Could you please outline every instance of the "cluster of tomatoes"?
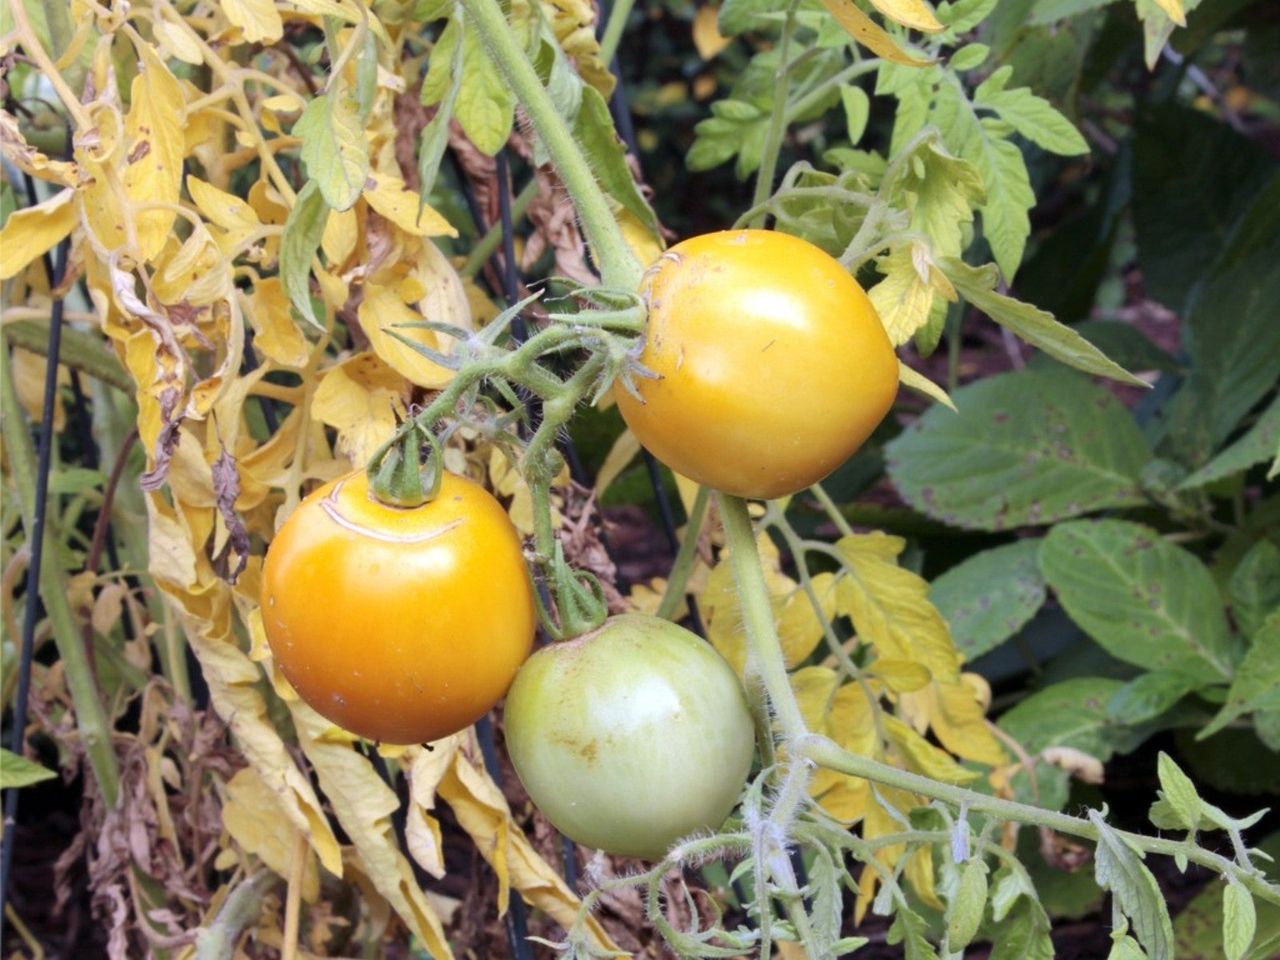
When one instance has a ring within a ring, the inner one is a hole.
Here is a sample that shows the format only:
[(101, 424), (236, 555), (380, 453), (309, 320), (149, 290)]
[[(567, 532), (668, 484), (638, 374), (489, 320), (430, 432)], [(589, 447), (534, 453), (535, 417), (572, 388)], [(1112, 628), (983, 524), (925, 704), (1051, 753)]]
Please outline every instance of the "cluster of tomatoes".
[[(536, 626), (535, 604), (519, 536), (499, 503), (478, 484), (447, 474), (435, 498), (413, 509), (379, 503), (361, 470), (315, 491), (293, 512), (270, 546), (264, 568), (262, 615), (275, 661), (306, 703), (344, 729), (372, 740), (398, 744), (429, 742), (468, 727), (506, 696), (505, 727), (509, 755), (531, 798), (559, 830), (578, 842), (618, 854), (659, 859), (679, 837), (719, 826), (731, 811), (753, 763), (754, 727), (738, 677), (709, 645), (676, 624), (643, 615), (616, 616), (591, 633), (530, 652)], [(809, 242), (776, 232), (742, 230), (695, 237), (665, 252), (641, 283), (648, 319), (641, 363), (648, 373), (615, 390), (624, 420), (642, 443), (673, 470), (734, 497), (769, 499), (795, 493), (825, 477), (858, 448), (887, 413), (898, 389), (897, 359), (868, 297), (840, 264)]]

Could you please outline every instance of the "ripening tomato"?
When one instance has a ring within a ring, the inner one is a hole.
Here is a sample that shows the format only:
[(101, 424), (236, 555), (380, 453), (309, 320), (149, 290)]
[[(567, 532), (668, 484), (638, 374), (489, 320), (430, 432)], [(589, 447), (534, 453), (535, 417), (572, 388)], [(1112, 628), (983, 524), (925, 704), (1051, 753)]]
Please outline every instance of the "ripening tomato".
[(493, 707), (504, 694), (531, 648), (535, 627), (534, 601), (518, 534), (500, 504), (478, 484), (446, 473), (436, 498), (417, 508), (390, 507), (373, 498), (363, 470), (315, 490), (288, 518), (269, 547), (264, 566), (261, 608), (267, 638), (276, 661), (304, 701), (338, 726), (368, 739), (395, 744), (414, 744), (438, 739), (467, 727)]
[(619, 385), (614, 391), (623, 418), (642, 444), (672, 469), (704, 485), (741, 497), (769, 499), (791, 494), (822, 479), (851, 455), (889, 412), (898, 388), (898, 361), (876, 311), (859, 285), (835, 259), (805, 240), (773, 231), (737, 230), (694, 237), (671, 248), (647, 271), (640, 290), (648, 306), (646, 341), (640, 360), (658, 379), (634, 378), (641, 400)]
[(542, 648), (520, 669), (504, 707), (506, 744), (514, 766), (532, 800), (562, 833), (579, 843), (620, 855), (660, 859), (675, 841), (691, 833), (718, 828), (732, 810), (750, 770), (754, 749), (753, 724), (739, 679), (714, 648), (678, 625), (650, 616), (626, 615), (613, 618), (593, 633)]

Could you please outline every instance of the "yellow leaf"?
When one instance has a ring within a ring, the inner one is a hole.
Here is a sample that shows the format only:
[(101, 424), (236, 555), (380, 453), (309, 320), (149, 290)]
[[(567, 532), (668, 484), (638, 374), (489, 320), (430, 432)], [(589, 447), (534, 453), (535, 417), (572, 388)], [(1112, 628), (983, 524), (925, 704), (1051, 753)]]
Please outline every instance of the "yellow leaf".
[(932, 61), (919, 59), (902, 51), (888, 33), (857, 7), (853, 0), (822, 0), (823, 5), (852, 38), (885, 60), (902, 65), (920, 67), (929, 65)]
[(917, 575), (898, 566), (895, 559), (906, 544), (902, 539), (881, 533), (846, 536), (834, 544), (847, 566), (846, 575), (840, 578), (839, 609), (850, 616), (861, 641), (874, 647), (880, 657), (921, 662), (938, 681), (957, 680), (959, 675), (960, 657), (951, 640), (947, 623), (928, 600), (928, 583)]
[(232, 290), (232, 275), (231, 264), (205, 226), (201, 223), (193, 228), (191, 234), (170, 256), (171, 244), (157, 258), (157, 270), (153, 278), (152, 291), (159, 302), (166, 305), (207, 306), (230, 295)]
[(410, 863), (400, 850), (390, 816), (399, 807), (399, 800), (370, 763), (348, 740), (331, 737), (332, 725), (300, 700), (289, 703), (299, 743), (316, 771), (320, 786), (333, 808), (334, 814), (352, 843), (368, 878), (434, 958), (452, 960), (453, 955), (439, 918), (415, 878)]
[(972, 782), (980, 777), (980, 773), (962, 767), (946, 752), (931, 744), (909, 726), (887, 712), (881, 718), (883, 726), (889, 738), (900, 752), (908, 768), (918, 773), (946, 783), (961, 784)]
[(363, 352), (327, 370), (316, 390), (311, 409), (313, 418), (336, 429), (338, 433), (337, 449), (357, 466), (365, 464), (380, 445), (389, 440), (395, 428), (397, 416), (404, 413), (404, 379), (371, 352)]
[[(851, 682), (839, 687), (839, 675), (828, 667), (804, 667), (791, 674), (791, 682), (807, 726), (811, 731), (827, 735), (843, 748), (861, 756), (878, 758), (880, 750), (874, 715), (875, 707), (860, 684)], [(868, 786), (865, 780), (823, 769), (816, 772), (809, 791), (830, 815), (846, 822), (854, 822), (864, 815), (868, 797)]]
[[(479, 754), (473, 732), (467, 731), (463, 748), (456, 751), (451, 769), (439, 785), (439, 794), (451, 807), (459, 824), (471, 837), (478, 851), (493, 868), (499, 879), (498, 912), (505, 913), (509, 888), (514, 886), (530, 905), (548, 915), (567, 930), (577, 922), (580, 902), (561, 877), (559, 871), (543, 859), (514, 822), (503, 795), (476, 760)], [(589, 914), (585, 922), (586, 931), (598, 951), (619, 951), (594, 914)]]
[[(176, 204), (179, 200), (185, 139), (183, 119), (185, 108), (181, 87), (155, 51), (149, 45), (141, 44), (137, 48), (143, 70), (133, 79), (130, 109), (125, 120), (126, 164), (122, 179), (125, 192), (134, 203), (157, 203)], [(165, 210), (141, 210), (135, 216), (138, 252), (143, 259), (151, 260), (161, 251), (173, 228), (175, 213)]]
[(933, 263), (926, 245), (918, 242), (912, 242), (899, 247), (877, 262), (877, 268), (884, 278), (869, 290), (868, 294), (893, 344), (899, 346), (906, 342), (928, 321), (938, 284), (932, 277), (938, 276), (950, 291), (950, 299), (955, 300), (955, 291)]
[(355, 249), (359, 237), (360, 229), (357, 214), (353, 207), (346, 210), (331, 210), (326, 220), (322, 234), (321, 247), (329, 264), (337, 272)]
[(402, 325), (423, 323), (425, 318), (407, 306), (396, 291), (375, 284), (365, 286), (364, 298), (358, 312), (359, 321), (370, 341), (370, 345), (380, 358), (412, 383), (431, 389), (438, 389), (448, 384), (455, 374), (452, 370), (437, 364), (398, 339), (397, 335), (445, 355), (451, 354), (455, 339), (428, 329), (407, 327)]
[(926, 667), (916, 661), (884, 658), (879, 658), (867, 669), (871, 674), (884, 680), (887, 687), (896, 693), (911, 692), (921, 689), (931, 681), (931, 675)]
[(601, 497), (615, 479), (625, 470), (640, 451), (640, 442), (629, 429), (624, 429), (612, 445), (596, 477), (595, 490), (597, 497)]
[(926, 396), (944, 405), (955, 412), (956, 409), (953, 402), (947, 393), (942, 388), (914, 369), (908, 366), (899, 358), (899, 380), (902, 385)]
[(37, 205), (11, 213), (0, 232), (0, 280), (7, 280), (15, 276), (27, 266), (70, 234), (77, 221), (77, 210), (74, 190), (65, 189)]
[(699, 8), (694, 18), (692, 32), (694, 45), (700, 57), (705, 61), (710, 61), (732, 42), (718, 31), (718, 6), (707, 5)]
[(240, 198), (225, 192), (192, 175), (186, 177), (187, 190), (205, 220), (217, 227), (215, 238), (224, 254), (231, 255), (234, 250), (259, 231), (262, 224), (257, 214), (251, 206)]
[(1002, 765), (1007, 759), (1005, 752), (988, 727), (983, 705), (970, 685), (960, 678), (946, 683), (937, 683), (914, 693), (901, 695), (900, 708), (903, 718), (911, 722), (914, 718), (916, 729), (921, 729), (920, 718), (927, 717), (928, 725), (942, 745), (951, 753), (966, 759), (994, 766)]
[[(739, 675), (743, 673), (746, 657), (746, 640), (736, 586), (727, 549), (709, 574), (707, 585), (700, 597), (707, 629), (707, 638)], [(796, 583), (781, 572), (778, 549), (769, 536), (761, 533), (757, 541), (766, 581), (770, 593), (775, 622), (779, 619), (787, 597), (796, 589)]]
[(20, 169), (40, 179), (66, 186), (76, 186), (79, 181), (75, 165), (67, 161), (55, 161), (28, 143), (22, 134), (15, 116), (7, 112), (0, 112), (0, 153)]
[(1182, 0), (1153, 0), (1156, 4), (1169, 18), (1176, 25), (1182, 27), (1186, 27), (1186, 18)]
[[(223, 825), (242, 849), (258, 858), (281, 877), (288, 878), (299, 832), (285, 815), (274, 792), (268, 787), (251, 767), (240, 769), (227, 784), (227, 799), (222, 808)], [(308, 848), (305, 854), (301, 895), (306, 902), (314, 903), (319, 893), (319, 877), (313, 852)]]
[(198, 42), (184, 29), (161, 17), (156, 17), (151, 22), (162, 51), (173, 56), (174, 58), (195, 66), (200, 66), (204, 63), (202, 50)]
[[(862, 824), (862, 833), (864, 840), (870, 841), (900, 833), (905, 829), (902, 822), (917, 803), (911, 794), (895, 789), (879, 786), (870, 794)], [(868, 864), (864, 869), (859, 882), (859, 892), (855, 904), (854, 919), (855, 925), (860, 924), (874, 897), (880, 874)], [(895, 869), (905, 852), (905, 844), (893, 844), (879, 848), (876, 854), (876, 860), (891, 870)], [(883, 804), (889, 804), (893, 809), (888, 811)]]
[(310, 350), (309, 346), (292, 315), (288, 298), (278, 277), (273, 277), (257, 281), (254, 288), (249, 315), (254, 331), (254, 346), (262, 356), (284, 367), (301, 368), (306, 365)]
[[(871, 0), (873, 6), (888, 18), (907, 27), (928, 33), (940, 32), (944, 27), (937, 19), (930, 8), (921, 0)], [(1167, 0), (1167, 2), (1176, 2), (1176, 0)]]
[(273, 44), (283, 37), (283, 24), (281, 16), (272, 0), (221, 0), (221, 6), (229, 21), (235, 26), (239, 27), (245, 40), (251, 43)]
[(614, 212), (625, 241), (639, 262), (646, 266), (655, 262), (662, 254), (664, 248), (660, 240), (633, 214), (624, 208), (620, 208)]
[(406, 232), (420, 237), (457, 236), (457, 230), (441, 215), (428, 205), (421, 204), (419, 194), (407, 188), (403, 180), (393, 175), (372, 172), (365, 183), (364, 198), (372, 209)]
[(455, 735), (432, 744), (430, 750), (417, 746), (409, 748), (401, 758), (401, 765), (407, 768), (410, 793), (406, 824), (406, 844), (411, 855), (428, 873), (437, 878), (444, 877), (445, 869), (442, 835), (438, 820), (429, 812), (434, 809), (436, 793), (441, 782), (454, 762), (454, 755), (463, 739), (463, 735)]
[(825, 627), (835, 615), (837, 600), (836, 578), (832, 573), (824, 572), (811, 577), (811, 588), (820, 605), (817, 612), (808, 594), (802, 587), (793, 591), (783, 604), (778, 619), (777, 628), (787, 666), (793, 667), (805, 660), (824, 637)]

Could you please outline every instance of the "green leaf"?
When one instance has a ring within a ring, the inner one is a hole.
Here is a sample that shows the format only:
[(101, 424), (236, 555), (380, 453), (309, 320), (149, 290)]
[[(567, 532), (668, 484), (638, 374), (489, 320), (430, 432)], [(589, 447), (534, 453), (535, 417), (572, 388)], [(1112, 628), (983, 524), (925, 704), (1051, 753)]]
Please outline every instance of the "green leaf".
[(1186, 695), (1202, 686), (1201, 678), (1178, 673), (1160, 672), (1146, 672), (1126, 683), (1110, 700), (1107, 707), (1108, 714), (1114, 722), (1133, 726), (1148, 722), (1164, 714)]
[(975, 268), (958, 259), (953, 258), (940, 261), (940, 266), (963, 298), (1024, 340), (1069, 366), (1089, 374), (1106, 377), (1138, 386), (1147, 385), (1115, 363), (1072, 328), (1060, 323), (1049, 313), (994, 291), (997, 278), (992, 267)]
[(864, 133), (869, 116), (870, 106), (869, 99), (865, 91), (861, 87), (850, 84), (842, 84), (840, 90), (841, 98), (844, 110), (849, 140), (851, 144), (857, 144)]
[(960, 415), (935, 407), (886, 446), (888, 473), (902, 497), (916, 510), (959, 527), (995, 530), (1050, 523), (1093, 510), (1144, 503), (1137, 478), (1150, 454), (1144, 439), (1124, 407), (1105, 390), (1074, 374), (1058, 370), (1000, 374), (959, 389), (953, 398)]
[(1012, 67), (1005, 66), (998, 69), (976, 89), (973, 102), (977, 106), (994, 110), (1020, 134), (1050, 153), (1069, 156), (1089, 153), (1088, 144), (1071, 123), (1046, 100), (1035, 95), (1029, 88), (1003, 89), (1012, 72)]
[[(1105, 678), (1087, 677), (1067, 680), (1030, 695), (1000, 717), (998, 725), (1033, 755), (1049, 747), (1060, 746), (1077, 749), (1104, 762), (1112, 756), (1125, 734), (1124, 728), (1114, 723), (1107, 714), (1106, 705), (1122, 685), (1119, 681)], [(1019, 771), (1012, 779), (1018, 799), (1051, 809), (1061, 809), (1067, 802), (1069, 791), (1069, 775), (1061, 769), (1041, 764), (1036, 769), (1039, 794), (1033, 793), (1027, 773)]]
[(1167, 754), (1161, 750), (1158, 756), (1157, 773), (1161, 788), (1161, 795), (1179, 819), (1182, 829), (1191, 830), (1197, 829), (1201, 819), (1203, 804), (1193, 783)]
[[(1225, 899), (1229, 883), (1212, 883), (1196, 896), (1179, 914), (1174, 923), (1176, 955), (1180, 960), (1224, 960), (1225, 946), (1229, 936)], [(1280, 906), (1264, 901), (1255, 904), (1255, 928), (1251, 946), (1240, 956), (1245, 960), (1271, 960), (1280, 955)], [(1280, 831), (1263, 839), (1258, 848), (1280, 859)], [(1273, 881), (1277, 878), (1276, 863), (1265, 863)], [(1238, 903), (1233, 909), (1233, 915), (1239, 911)]]
[(57, 774), (41, 765), (16, 754), (6, 749), (0, 749), (0, 789), (21, 788), (50, 779), (55, 778)]
[(575, 137), (586, 154), (597, 181), (609, 197), (629, 212), (656, 238), (661, 234), (655, 214), (636, 184), (626, 160), (626, 150), (614, 131), (607, 103), (599, 92), (589, 86), (583, 86), (581, 104), (574, 126)]
[(341, 211), (349, 209), (363, 192), (369, 172), (368, 144), (355, 99), (349, 91), (335, 88), (309, 102), (291, 132), (302, 141), (301, 154), (311, 182), (317, 183), (328, 207)]
[(1112, 934), (1113, 943), (1106, 960), (1148, 960), (1148, 956), (1139, 943), (1122, 931), (1117, 931)]
[(1042, 907), (1030, 895), (1019, 899), (1007, 917), (997, 921), (998, 927), (993, 931), (991, 952), (987, 960), (1053, 960), (1055, 953), (1054, 945), (1050, 935), (1051, 925), (1048, 917)]
[(280, 243), (279, 270), (282, 284), (296, 312), (317, 328), (323, 329), (323, 323), (316, 318), (310, 292), (311, 262), (318, 249), (330, 209), (316, 181), (308, 181), (298, 195), (286, 221)]
[(895, 911), (894, 920), (886, 935), (885, 942), (891, 946), (902, 944), (905, 960), (937, 960), (937, 953), (927, 937), (927, 925), (921, 916), (905, 906), (899, 906)]
[(974, 938), (982, 921), (988, 892), (987, 866), (980, 857), (974, 857), (963, 865), (955, 892), (948, 905), (946, 933), (948, 949), (963, 950)]
[(1122, 837), (1109, 827), (1098, 812), (1090, 810), (1089, 818), (1099, 833), (1095, 854), (1095, 877), (1099, 886), (1112, 892), (1115, 903), (1132, 924), (1135, 935), (1152, 960), (1173, 960), (1173, 937), (1172, 926), (1163, 895), (1154, 877), (1142, 862), (1138, 853), (1126, 843)]
[[(1154, 0), (1135, 0), (1138, 17), (1143, 22), (1144, 42), (1144, 59), (1149, 70), (1154, 70), (1165, 44), (1178, 26)], [(1184, 12), (1191, 12), (1199, 5), (1200, 0), (1181, 0)]]
[(1251, 636), (1260, 629), (1268, 614), (1280, 607), (1280, 548), (1268, 540), (1259, 540), (1244, 556), (1232, 574), (1229, 585), (1233, 619), (1242, 635)]
[(1252, 205), (1267, 202), (1259, 195), (1273, 171), (1273, 162), (1255, 142), (1203, 112), (1185, 106), (1145, 106), (1136, 117), (1133, 164), (1133, 220), (1144, 284), (1148, 295), (1180, 313), (1192, 289), (1230, 238), (1233, 226)]
[(1182, 368), (1174, 358), (1155, 344), (1137, 327), (1129, 323), (1118, 321), (1088, 320), (1073, 325), (1074, 330), (1127, 370), (1143, 371), (1180, 372)]
[(994, 648), (1016, 634), (1041, 607), (1045, 599), (1045, 584), (1037, 563), (1040, 540), (1028, 539), (987, 550), (969, 557), (936, 579), (930, 587), (930, 600), (949, 622), (953, 641), (967, 662)]
[(1255, 906), (1251, 895), (1247, 888), (1236, 882), (1229, 882), (1224, 890), (1223, 907), (1223, 944), (1227, 960), (1243, 960), (1252, 944), (1257, 931), (1257, 918)]
[(1238, 654), (1211, 573), (1198, 558), (1143, 525), (1117, 520), (1089, 520), (1057, 525), (1045, 539), (1040, 552), (1041, 569), (1069, 616), (1113, 657), (1155, 671), (1180, 673), (1204, 682), (1230, 680)]
[(1272, 460), (1280, 450), (1280, 395), (1277, 396), (1248, 431), (1201, 468), (1181, 482), (1179, 489), (1188, 489), (1205, 485), (1243, 471), (1256, 464)]
[(985, 62), (990, 52), (989, 46), (981, 43), (970, 43), (956, 50), (949, 59), (949, 65), (952, 70), (963, 71), (974, 69)]
[(431, 106), (441, 102), (461, 74), (458, 68), (461, 40), (464, 30), (464, 21), (460, 19), (452, 19), (446, 25), (430, 52), (427, 72), (423, 80), (420, 96), (421, 103), (425, 106)]
[(935, 133), (923, 136), (912, 154), (903, 159), (900, 177), (888, 192), (893, 199), (910, 211), (909, 230), (922, 232), (931, 239), (935, 257), (958, 257), (963, 249), (966, 225), (973, 221), (973, 207), (985, 198), (981, 178), (972, 164), (949, 154)]
[(477, 29), (467, 28), (462, 39), (462, 82), (455, 105), (455, 115), (465, 134), (482, 153), (493, 157), (505, 145), (510, 136), (514, 121), (515, 94), (492, 61)]
[(1203, 739), (1217, 732), (1242, 715), (1255, 711), (1280, 710), (1280, 610), (1275, 610), (1254, 634), (1229, 690), (1226, 702), (1217, 716), (1197, 734), (1197, 739)]

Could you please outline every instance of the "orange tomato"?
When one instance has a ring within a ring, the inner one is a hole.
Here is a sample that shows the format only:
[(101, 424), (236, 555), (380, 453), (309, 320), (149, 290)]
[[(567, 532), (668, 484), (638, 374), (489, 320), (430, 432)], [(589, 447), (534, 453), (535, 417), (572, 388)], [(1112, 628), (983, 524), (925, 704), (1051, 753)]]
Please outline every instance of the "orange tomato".
[(518, 534), (500, 504), (478, 484), (447, 473), (435, 500), (408, 510), (384, 505), (371, 495), (365, 473), (360, 470), (315, 491), (291, 514), (270, 545), (264, 565), (261, 607), (267, 638), (277, 664), (305, 702), (334, 723), (365, 738), (400, 745), (436, 740), (469, 726), (495, 705), (530, 652), (535, 628), (534, 600)]
[(658, 378), (633, 377), (640, 399), (621, 386), (614, 391), (621, 415), (643, 445), (672, 469), (704, 485), (741, 497), (769, 499), (791, 494), (822, 479), (854, 453), (887, 414), (898, 391), (898, 362), (876, 311), (859, 285), (835, 259), (805, 240), (773, 231), (737, 230), (698, 236), (672, 247), (648, 270), (640, 289), (648, 307), (646, 341), (639, 361)]

